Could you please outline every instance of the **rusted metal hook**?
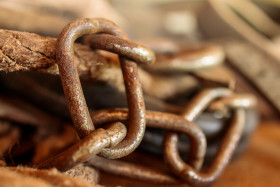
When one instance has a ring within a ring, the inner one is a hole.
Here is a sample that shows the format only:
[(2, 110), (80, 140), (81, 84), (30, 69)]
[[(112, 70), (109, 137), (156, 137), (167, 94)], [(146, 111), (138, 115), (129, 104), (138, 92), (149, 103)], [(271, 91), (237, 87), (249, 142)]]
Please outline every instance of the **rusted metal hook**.
[[(74, 125), (80, 137), (83, 138), (94, 130), (94, 126), (91, 120), (80, 82), (78, 73), (73, 54), (73, 45), (75, 40), (83, 35), (88, 34), (105, 33), (114, 35), (126, 39), (127, 37), (123, 30), (111, 21), (99, 18), (92, 19), (86, 18), (88, 19), (80, 19), (72, 22), (65, 27), (60, 34), (57, 41), (57, 56), (59, 71), (64, 91)], [(145, 108), (141, 86), (138, 76), (137, 69), (137, 64), (131, 61), (126, 60), (121, 56), (120, 61), (126, 90), (129, 112), (129, 125), (128, 134), (122, 142), (113, 149), (104, 149), (101, 153), (104, 157), (113, 158), (119, 158), (127, 155), (136, 149), (136, 148), (140, 143), (143, 137), (145, 130)], [(152, 61), (155, 59), (148, 59)]]

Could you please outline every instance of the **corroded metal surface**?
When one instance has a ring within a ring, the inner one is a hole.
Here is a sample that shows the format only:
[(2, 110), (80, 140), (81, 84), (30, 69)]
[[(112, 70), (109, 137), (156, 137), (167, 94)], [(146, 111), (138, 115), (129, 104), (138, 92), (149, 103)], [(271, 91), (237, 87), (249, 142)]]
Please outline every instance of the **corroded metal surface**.
[(87, 37), (83, 42), (89, 45), (94, 49), (100, 49), (112, 52), (125, 57), (129, 59), (138, 63), (148, 65), (152, 64), (155, 60), (155, 54), (151, 50), (144, 46), (122, 38), (106, 34), (97, 34), (99, 35), (94, 35)]
[(154, 64), (149, 67), (148, 70), (152, 71), (170, 73), (176, 73), (191, 72), (199, 70), (204, 69), (210, 68), (218, 65), (222, 63), (225, 57), (225, 55), (221, 47), (213, 45), (208, 45), (210, 46), (204, 45), (206, 46), (201, 46), (196, 48), (188, 49), (182, 49), (176, 54), (171, 55), (167, 53), (168, 54), (162, 54), (157, 56), (158, 61)]
[[(147, 111), (146, 118), (147, 126), (150, 127), (169, 130), (183, 133), (190, 137), (192, 141), (192, 146), (193, 148), (190, 154), (191, 161), (190, 164), (194, 167), (200, 167), (205, 155), (206, 149), (206, 139), (204, 134), (198, 126), (191, 122), (186, 120), (179, 116), (174, 114), (152, 111)], [(107, 110), (105, 109), (92, 113), (92, 117), (96, 126), (117, 121), (125, 122), (128, 118), (128, 113), (127, 109), (111, 109)]]
[[(164, 153), (166, 160), (173, 171), (184, 180), (193, 185), (206, 185), (213, 183), (219, 176), (227, 164), (230, 159), (235, 148), (241, 136), (245, 121), (245, 116), (243, 109), (239, 109), (237, 108), (233, 115), (232, 124), (228, 128), (227, 134), (226, 134), (217, 154), (212, 163), (205, 173), (200, 173), (196, 171), (183, 161), (180, 157), (177, 146), (178, 140), (178, 136), (174, 133), (168, 133), (166, 136)], [(218, 98), (230, 96), (232, 94), (230, 90), (223, 88), (219, 88), (215, 89), (208, 89), (204, 90), (198, 94), (191, 100), (183, 111), (182, 114), (185, 118), (191, 121), (193, 120), (214, 100)]]
[[(75, 63), (73, 53), (73, 44), (75, 40), (85, 34), (107, 33), (118, 36), (122, 38), (127, 38), (125, 33), (116, 25), (108, 20), (100, 19), (80, 19), (82, 20), (77, 20), (67, 25), (60, 34), (57, 43), (57, 56), (61, 80), (72, 119), (80, 137), (84, 137), (94, 130), (94, 126), (89, 116), (88, 110), (81, 86), (77, 69)], [(105, 157), (114, 158), (119, 158), (125, 156), (135, 150), (142, 140), (145, 130), (145, 108), (141, 86), (138, 76), (137, 66), (134, 62), (126, 60), (122, 57), (120, 60), (127, 96), (128, 104), (130, 115), (130, 122), (128, 134), (122, 143), (111, 149), (104, 149), (101, 154)], [(146, 50), (141, 50), (140, 55), (138, 50), (131, 50), (141, 57)], [(148, 63), (154, 61), (153, 57), (145, 59)], [(143, 56), (147, 56), (146, 52)], [(108, 45), (105, 40), (105, 45)], [(152, 55), (152, 52), (148, 53)]]
[[(178, 151), (178, 136), (176, 133), (172, 132), (167, 133), (165, 137), (164, 150), (165, 161), (167, 162), (172, 171), (189, 184), (196, 186), (207, 186), (213, 183), (220, 175), (229, 161), (241, 136), (245, 123), (245, 115), (243, 107), (253, 107), (255, 103), (251, 101), (251, 105), (245, 105), (253, 99), (245, 96), (241, 99), (244, 103), (240, 105), (234, 105), (233, 110), (234, 110), (232, 119), (230, 124), (227, 128), (227, 130), (221, 145), (217, 154), (213, 161), (206, 170), (200, 171), (205, 153), (206, 147), (206, 140), (201, 130), (194, 124), (191, 121), (201, 114), (207, 107), (209, 105), (219, 98), (225, 98), (229, 97), (233, 103), (234, 98), (240, 102), (241, 96), (236, 97), (232, 96), (232, 91), (225, 88), (217, 88), (215, 89), (206, 89), (200, 92), (196, 97), (191, 100), (183, 111), (182, 116), (166, 113), (147, 111), (146, 118), (148, 127), (160, 128), (185, 133), (190, 137), (192, 147), (191, 148), (190, 157), (187, 165), (181, 158)], [(131, 178), (149, 181), (148, 182), (169, 184), (178, 183), (178, 179), (175, 178), (166, 173), (149, 168), (119, 161), (107, 161), (106, 165), (110, 163), (110, 167), (105, 167), (105, 161), (99, 158), (94, 158), (88, 162), (93, 166), (108, 172), (126, 176)], [(102, 110), (92, 113), (92, 115), (94, 122), (97, 126), (116, 121), (126, 121), (128, 117), (128, 113), (126, 109), (111, 109), (109, 110)], [(132, 169), (134, 169), (138, 172), (132, 174)], [(185, 124), (181, 123), (185, 120)]]
[(82, 89), (80, 84), (79, 75), (77, 70), (73, 53), (73, 45), (76, 39), (86, 34), (95, 34), (99, 32), (106, 32), (114, 34), (123, 37), (127, 37), (122, 30), (110, 21), (106, 21), (102, 19), (81, 19), (70, 23), (64, 27), (57, 40), (57, 53), (56, 53), (59, 69), (61, 79), (64, 91), (75, 128), (76, 128), (80, 137), (84, 137), (89, 134), (94, 129), (94, 125), (90, 119), (85, 99), (84, 98)]

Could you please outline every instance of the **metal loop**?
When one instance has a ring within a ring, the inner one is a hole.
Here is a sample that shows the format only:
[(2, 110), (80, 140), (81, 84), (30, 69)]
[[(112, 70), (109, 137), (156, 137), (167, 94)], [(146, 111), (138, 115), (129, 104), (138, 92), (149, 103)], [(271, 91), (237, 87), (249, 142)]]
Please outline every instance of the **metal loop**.
[(225, 97), (217, 100), (211, 103), (209, 107), (209, 110), (214, 111), (227, 111), (225, 110), (236, 108), (251, 109), (257, 106), (257, 101), (256, 97), (250, 94), (235, 94), (228, 97)]
[[(245, 121), (245, 114), (243, 109), (236, 109), (234, 115), (232, 124), (230, 125), (227, 133), (224, 138), (223, 142), (221, 146), (218, 154), (213, 162), (207, 171), (203, 173), (198, 172), (201, 165), (194, 169), (190, 166), (186, 164), (181, 158), (179, 154), (177, 145), (178, 143), (178, 136), (176, 133), (170, 132), (166, 134), (164, 144), (164, 155), (168, 164), (175, 173), (190, 184), (195, 186), (196, 185), (202, 185), (209, 184), (216, 180), (227, 164), (241, 136)], [(181, 114), (186, 119), (192, 121), (212, 102), (217, 98), (230, 96), (233, 94), (230, 90), (223, 88), (216, 88), (214, 89), (206, 89), (197, 94), (188, 104)]]
[[(190, 121), (194, 121), (194, 120), (203, 110), (207, 108), (207, 107), (211, 102), (217, 98), (231, 95), (232, 93), (229, 89), (223, 88), (217, 88), (215, 89), (206, 89), (202, 91), (194, 98), (189, 102), (187, 106), (183, 111), (181, 115), (187, 120)], [(165, 142), (165, 147), (172, 142), (176, 142), (174, 141), (179, 138), (177, 133), (171, 132), (167, 132), (165, 140), (168, 136), (169, 138)], [(195, 170), (199, 171), (202, 166), (203, 162), (200, 158), (200, 162), (197, 161), (198, 158), (195, 158), (191, 157), (189, 162), (192, 163), (196, 163), (193, 166)]]
[(59, 154), (49, 159), (42, 163), (37, 165), (38, 168), (50, 168), (54, 167), (61, 171), (66, 171), (81, 163), (85, 162), (89, 160), (98, 153), (102, 150), (107, 147), (113, 147), (124, 139), (127, 133), (126, 128), (122, 123), (117, 122), (110, 125), (107, 130), (99, 128), (91, 133), (75, 144), (71, 147)]
[(205, 89), (200, 92), (190, 101), (182, 112), (181, 115), (186, 119), (190, 121), (194, 121), (208, 106), (208, 105), (216, 99), (223, 97), (227, 97), (231, 95), (232, 95), (232, 91), (226, 88), (208, 88), (210, 89)]
[[(107, 33), (123, 38), (127, 38), (125, 33), (116, 25), (110, 21), (101, 18), (91, 19), (80, 19), (72, 22), (65, 27), (60, 34), (57, 41), (57, 56), (59, 71), (65, 95), (74, 125), (80, 137), (83, 138), (94, 130), (94, 126), (90, 118), (89, 113), (82, 89), (73, 53), (73, 45), (76, 39), (86, 34)], [(121, 65), (127, 96), (129, 112), (129, 127), (128, 134), (122, 142), (113, 149), (106, 149), (102, 151), (102, 155), (109, 158), (119, 158), (127, 155), (136, 149), (143, 137), (145, 130), (145, 108), (141, 86), (138, 76), (137, 67), (136, 63), (120, 58)]]
[(245, 121), (245, 114), (243, 109), (236, 109), (231, 124), (230, 124), (217, 154), (210, 166), (203, 172), (199, 172), (195, 170), (181, 159), (177, 147), (178, 137), (170, 135), (166, 135), (165, 144), (164, 154), (167, 162), (171, 169), (179, 176), (188, 183), (193, 186), (204, 186), (211, 185), (220, 175), (225, 168), (229, 161), (241, 136)]
[[(127, 139), (133, 139), (133, 136), (138, 135), (135, 139), (135, 146), (140, 144), (145, 132), (145, 128), (140, 129), (140, 128), (137, 129), (136, 123), (142, 123), (140, 118), (134, 115), (137, 112), (142, 112), (136, 108), (141, 108), (136, 105), (140, 103), (135, 99), (140, 99), (134, 96), (138, 95), (137, 91), (142, 92), (141, 87), (136, 85), (140, 85), (140, 82), (138, 80), (137, 69), (133, 70), (132, 65), (128, 68), (125, 67), (124, 64), (130, 64), (132, 63), (125, 59), (130, 59), (136, 61), (137, 63), (150, 64), (155, 61), (155, 57), (154, 53), (150, 50), (143, 46), (119, 37), (112, 36), (105, 34), (97, 34), (99, 35), (94, 35), (86, 37), (85, 43), (89, 44), (93, 49), (101, 49), (116, 53), (120, 56), (121, 67), (122, 67), (124, 77), (124, 81), (126, 88), (126, 92), (128, 100), (128, 106), (130, 114), (129, 121), (129, 127), (135, 127), (127, 134)], [(119, 158), (121, 153), (123, 156), (128, 147), (125, 149), (107, 149), (103, 149), (99, 155), (104, 157), (111, 158)], [(123, 143), (126, 141), (124, 139)]]
[(155, 62), (155, 53), (143, 45), (118, 37), (106, 34), (97, 34), (95, 35), (91, 35), (87, 37), (83, 40), (83, 43), (90, 45), (92, 49), (100, 49), (112, 52), (122, 56), (135, 62), (147, 65), (149, 65)]
[[(179, 132), (184, 133), (190, 137), (192, 148), (190, 154), (190, 161), (191, 159), (190, 165), (194, 167), (202, 164), (205, 155), (206, 149), (206, 138), (204, 134), (200, 128), (192, 122), (188, 121), (184, 119), (180, 116), (168, 113), (159, 112), (151, 111), (146, 111), (146, 122), (148, 127), (159, 128)], [(128, 118), (128, 113), (127, 109), (106, 109), (98, 111), (92, 113), (92, 118), (94, 122), (97, 126), (108, 123), (111, 123), (117, 121), (125, 122)]]
[(209, 46), (204, 46), (196, 48), (190, 49), (180, 50), (182, 51), (177, 54), (173, 55), (167, 54), (169, 55), (157, 55), (157, 62), (151, 66), (150, 65), (147, 69), (150, 71), (166, 73), (177, 73), (192, 72), (203, 69), (214, 67), (220, 65), (223, 61), (225, 57), (224, 51), (221, 47), (213, 45), (207, 45)]

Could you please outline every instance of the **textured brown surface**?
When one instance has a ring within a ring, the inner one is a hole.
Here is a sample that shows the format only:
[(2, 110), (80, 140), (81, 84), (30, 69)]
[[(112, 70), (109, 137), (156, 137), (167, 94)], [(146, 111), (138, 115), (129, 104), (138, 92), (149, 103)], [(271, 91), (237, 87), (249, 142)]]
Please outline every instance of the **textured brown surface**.
[(88, 182), (93, 184), (97, 184), (99, 180), (99, 172), (93, 168), (88, 166), (83, 166), (85, 165), (81, 164), (69, 170), (64, 173), (65, 174), (72, 177), (77, 178), (83, 179), (84, 180)]
[(41, 187), (55, 187), (53, 186), (60, 187), (98, 187), (101, 185), (91, 184), (83, 180), (78, 178), (74, 178), (63, 174), (59, 172), (55, 169), (49, 170), (38, 170), (30, 168), (20, 167), (4, 167), (0, 168), (0, 175), (1, 187), (36, 187), (40, 186)]
[[(0, 71), (5, 71), (9, 72), (14, 71), (20, 71), (41, 70), (44, 72), (54, 73), (57, 74), (58, 70), (56, 63), (56, 38), (44, 37), (36, 34), (24, 32), (5, 30), (0, 30)], [(97, 69), (95, 65), (101, 60), (100, 57), (87, 46), (79, 44), (75, 44), (74, 49), (76, 63), (78, 68), (79, 74), (89, 74), (91, 75), (96, 73)]]

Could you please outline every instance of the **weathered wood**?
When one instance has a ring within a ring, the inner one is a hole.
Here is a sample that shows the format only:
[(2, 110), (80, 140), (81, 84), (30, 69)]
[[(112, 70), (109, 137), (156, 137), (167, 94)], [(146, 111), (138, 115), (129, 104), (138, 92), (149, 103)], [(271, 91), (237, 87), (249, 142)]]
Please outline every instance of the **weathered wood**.
[[(58, 68), (56, 62), (56, 39), (49, 37), (44, 37), (36, 34), (24, 32), (5, 30), (0, 30), (0, 71), (12, 72), (13, 71), (29, 71), (33, 70), (51, 73), (56, 75), (58, 72)], [(98, 70), (97, 66), (103, 64), (99, 62), (105, 62), (107, 61), (87, 46), (79, 44), (74, 44), (74, 52), (77, 66), (80, 74), (95, 75)]]

